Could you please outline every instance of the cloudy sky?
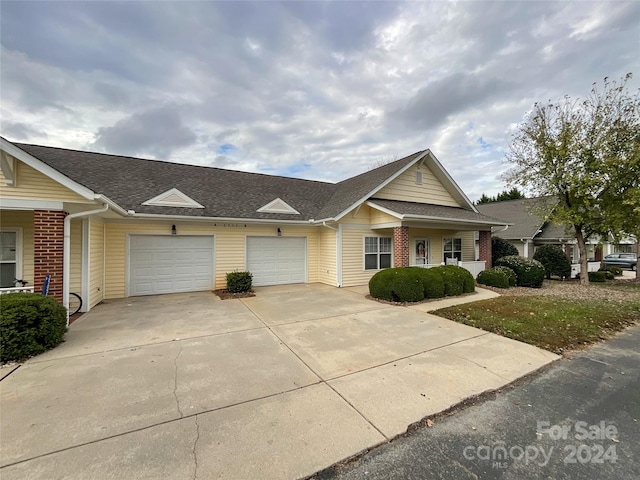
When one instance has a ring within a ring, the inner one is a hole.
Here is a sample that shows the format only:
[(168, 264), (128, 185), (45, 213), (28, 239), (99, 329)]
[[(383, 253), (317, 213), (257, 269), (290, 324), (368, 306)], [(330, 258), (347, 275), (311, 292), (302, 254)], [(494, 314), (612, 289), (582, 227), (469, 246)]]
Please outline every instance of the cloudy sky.
[(284, 2), (10, 2), (0, 2), (1, 25), (0, 92), (1, 134), (10, 140), (337, 182), (376, 165), (429, 147), (472, 200), (503, 190), (504, 153), (513, 130), (536, 101), (588, 95), (593, 82), (634, 72), (633, 89), (640, 85), (640, 2)]

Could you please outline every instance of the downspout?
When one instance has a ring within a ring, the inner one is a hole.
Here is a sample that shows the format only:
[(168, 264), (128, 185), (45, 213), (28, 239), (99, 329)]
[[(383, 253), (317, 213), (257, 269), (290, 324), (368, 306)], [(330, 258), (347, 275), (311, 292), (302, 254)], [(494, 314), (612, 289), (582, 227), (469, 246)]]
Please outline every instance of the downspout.
[(69, 302), (70, 278), (70, 242), (71, 220), (78, 218), (106, 212), (109, 208), (109, 204), (105, 203), (102, 208), (89, 211), (79, 212), (67, 215), (64, 220), (63, 258), (63, 305), (67, 310), (67, 328), (69, 325), (69, 316), (68, 312)]
[(335, 231), (336, 233), (336, 279), (338, 289), (342, 286), (342, 225), (338, 223), (338, 228), (332, 227), (334, 226), (327, 225), (326, 220), (321, 223), (325, 227)]

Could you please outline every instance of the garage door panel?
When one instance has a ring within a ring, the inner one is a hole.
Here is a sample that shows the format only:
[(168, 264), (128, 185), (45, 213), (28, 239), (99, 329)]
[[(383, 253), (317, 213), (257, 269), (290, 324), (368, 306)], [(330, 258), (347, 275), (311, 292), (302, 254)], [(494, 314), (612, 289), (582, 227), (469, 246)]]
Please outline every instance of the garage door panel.
[(130, 295), (144, 295), (195, 291), (213, 288), (213, 236), (140, 236), (132, 235), (130, 239), (130, 252), (129, 256), (130, 268)]
[(294, 237), (247, 237), (247, 268), (253, 275), (253, 282), (255, 286), (297, 283), (304, 283), (306, 279), (306, 238)]

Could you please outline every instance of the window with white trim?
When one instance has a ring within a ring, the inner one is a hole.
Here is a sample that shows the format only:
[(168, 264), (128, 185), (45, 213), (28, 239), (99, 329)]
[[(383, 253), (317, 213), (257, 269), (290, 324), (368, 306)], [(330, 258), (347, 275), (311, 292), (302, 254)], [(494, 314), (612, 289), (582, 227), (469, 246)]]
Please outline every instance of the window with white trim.
[(18, 263), (19, 259), (18, 252), (18, 239), (19, 241), (18, 231), (12, 230), (4, 230), (0, 232), (0, 287), (4, 288), (9, 287), (15, 287), (14, 280), (21, 274), (18, 270)]
[(450, 238), (443, 238), (443, 260), (446, 262), (448, 258), (455, 258), (459, 261), (462, 261), (462, 238), (457, 238), (452, 237)]
[(392, 243), (392, 237), (364, 237), (364, 270), (377, 270), (391, 267)]

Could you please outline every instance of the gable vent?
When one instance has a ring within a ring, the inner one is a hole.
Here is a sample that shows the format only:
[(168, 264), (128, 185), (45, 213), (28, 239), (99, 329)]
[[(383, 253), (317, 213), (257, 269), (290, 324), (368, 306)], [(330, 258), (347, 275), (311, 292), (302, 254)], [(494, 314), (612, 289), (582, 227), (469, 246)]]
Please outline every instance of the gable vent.
[(186, 208), (206, 208), (182, 192), (175, 188), (173, 188), (157, 196), (142, 203), (142, 205), (153, 206), (181, 207)]
[(418, 185), (422, 185), (423, 183), (423, 176), (421, 171), (416, 171), (416, 184)]
[(277, 198), (272, 201), (257, 210), (257, 212), (262, 213), (292, 214), (298, 214), (300, 213), (280, 198)]

